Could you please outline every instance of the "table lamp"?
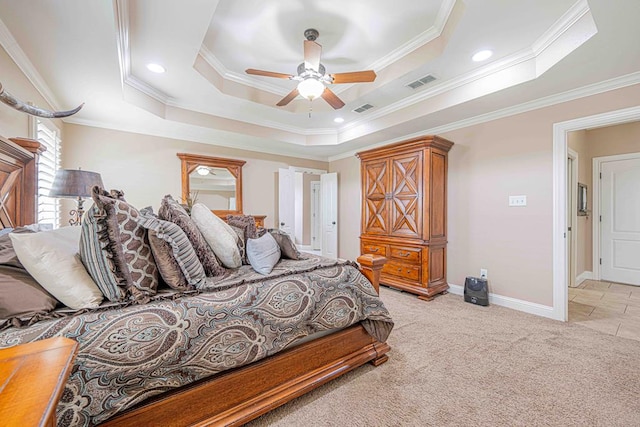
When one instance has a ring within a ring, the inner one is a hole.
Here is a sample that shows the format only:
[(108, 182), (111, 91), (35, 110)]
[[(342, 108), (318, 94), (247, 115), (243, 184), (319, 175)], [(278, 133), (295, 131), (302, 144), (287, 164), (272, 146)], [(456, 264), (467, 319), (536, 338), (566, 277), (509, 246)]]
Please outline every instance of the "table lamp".
[(83, 206), (83, 198), (91, 197), (93, 186), (97, 185), (103, 188), (102, 180), (99, 173), (77, 169), (60, 169), (56, 171), (49, 197), (64, 198), (76, 198), (77, 204), (77, 208), (69, 212), (71, 218), (68, 223), (71, 225), (80, 225), (84, 211)]

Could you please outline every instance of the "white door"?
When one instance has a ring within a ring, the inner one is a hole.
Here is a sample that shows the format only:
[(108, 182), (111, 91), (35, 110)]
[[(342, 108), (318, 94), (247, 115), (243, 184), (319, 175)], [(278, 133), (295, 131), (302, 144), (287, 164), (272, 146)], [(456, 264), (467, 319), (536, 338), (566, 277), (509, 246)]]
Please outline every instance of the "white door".
[(295, 210), (294, 197), (295, 190), (294, 179), (294, 172), (288, 169), (280, 168), (278, 180), (279, 185), (278, 220), (278, 228), (293, 237), (294, 235), (294, 214)]
[(321, 190), (320, 181), (311, 181), (311, 205), (310, 209), (311, 217), (311, 248), (314, 250), (321, 250), (321, 239), (322, 231), (320, 213), (321, 199), (320, 194)]
[(320, 175), (321, 181), (321, 212), (322, 234), (322, 255), (331, 258), (337, 258), (338, 242), (338, 213), (337, 204), (338, 198), (337, 191), (337, 173), (328, 173)]
[(601, 226), (601, 279), (611, 281), (636, 285), (640, 285), (640, 158), (603, 162), (601, 166), (600, 200)]

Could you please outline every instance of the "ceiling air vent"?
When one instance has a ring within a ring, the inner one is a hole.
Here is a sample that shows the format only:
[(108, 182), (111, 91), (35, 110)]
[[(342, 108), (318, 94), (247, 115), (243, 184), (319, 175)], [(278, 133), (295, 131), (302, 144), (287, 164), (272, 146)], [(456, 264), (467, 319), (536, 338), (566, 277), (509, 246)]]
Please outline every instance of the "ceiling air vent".
[(373, 105), (367, 103), (353, 110), (354, 112), (361, 113), (374, 107), (373, 106)]
[(437, 79), (435, 77), (431, 75), (427, 75), (427, 76), (421, 78), (406, 85), (412, 89), (416, 89), (433, 81)]

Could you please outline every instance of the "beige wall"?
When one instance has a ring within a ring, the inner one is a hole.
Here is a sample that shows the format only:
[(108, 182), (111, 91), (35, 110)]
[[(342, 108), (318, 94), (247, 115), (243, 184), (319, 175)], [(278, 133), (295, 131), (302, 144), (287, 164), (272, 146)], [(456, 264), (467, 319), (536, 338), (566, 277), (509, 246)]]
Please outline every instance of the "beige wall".
[(277, 169), (292, 166), (321, 169), (328, 169), (328, 164), (324, 162), (266, 154), (193, 142), (137, 134), (78, 125), (66, 124), (63, 155), (63, 168), (81, 168), (101, 173), (105, 187), (124, 190), (126, 199), (136, 207), (153, 206), (157, 211), (161, 198), (166, 194), (171, 194), (179, 200), (181, 193), (181, 178), (180, 161), (175, 153), (182, 152), (239, 159), (247, 161), (243, 168), (243, 209), (245, 213), (266, 215), (265, 227), (274, 227), (277, 199)]
[[(640, 84), (630, 87), (572, 101), (445, 133), (441, 136), (456, 142), (449, 156), (448, 278), (449, 283), (462, 285), (466, 275), (479, 275), (480, 268), (487, 268), (491, 293), (549, 306), (553, 304), (552, 277), (552, 221), (553, 209), (552, 170), (552, 129), (554, 123), (633, 106), (640, 97)], [(339, 214), (340, 221), (339, 256), (352, 259), (359, 254), (360, 208), (360, 185), (359, 162), (353, 157), (329, 163), (330, 171), (339, 172), (340, 197)], [(508, 207), (508, 195), (527, 195), (527, 206), (520, 208)]]
[(329, 163), (329, 172), (336, 172), (338, 175), (338, 257), (355, 260), (360, 254), (359, 238), (360, 232), (361, 193), (360, 170), (360, 161), (354, 156)]
[[(0, 46), (0, 82), (5, 91), (24, 102), (31, 102), (39, 107), (47, 109), (52, 109), (40, 94), (8, 55), (4, 49)], [(29, 120), (29, 115), (18, 111), (0, 102), (0, 135), (6, 137), (30, 137)], [(60, 128), (62, 127), (62, 122), (54, 119), (54, 123)]]

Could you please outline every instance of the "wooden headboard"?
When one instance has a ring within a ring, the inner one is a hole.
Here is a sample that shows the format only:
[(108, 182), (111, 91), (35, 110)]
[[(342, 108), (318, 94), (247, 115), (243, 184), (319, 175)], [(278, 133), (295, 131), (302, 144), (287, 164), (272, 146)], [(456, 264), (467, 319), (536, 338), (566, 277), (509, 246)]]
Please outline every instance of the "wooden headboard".
[(37, 219), (37, 195), (38, 157), (45, 149), (38, 141), (22, 138), (15, 138), (7, 139), (0, 136), (0, 229), (9, 228), (35, 223)]

